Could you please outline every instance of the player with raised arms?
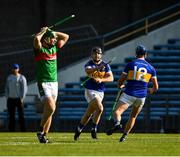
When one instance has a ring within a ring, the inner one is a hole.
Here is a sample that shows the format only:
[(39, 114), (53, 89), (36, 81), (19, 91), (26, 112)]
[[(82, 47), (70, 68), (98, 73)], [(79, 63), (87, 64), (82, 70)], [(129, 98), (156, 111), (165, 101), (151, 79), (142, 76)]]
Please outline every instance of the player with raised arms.
[[(145, 47), (142, 45), (138, 45), (136, 48), (136, 59), (133, 61), (127, 64), (124, 70), (121, 75), (120, 79), (118, 81), (118, 87), (121, 88), (124, 84), (125, 80), (127, 83), (125, 86), (125, 90), (122, 94), (119, 99), (119, 101), (114, 112), (114, 126), (110, 129), (108, 130), (106, 134), (111, 136), (113, 132), (120, 129), (121, 125), (120, 124), (121, 120), (121, 116), (124, 111), (128, 109), (128, 107), (132, 106), (132, 108), (128, 122), (127, 122), (125, 127), (124, 132), (119, 141), (121, 142), (125, 141), (126, 137), (134, 126), (136, 119), (142, 108), (145, 102), (146, 97), (148, 92), (151, 94), (155, 93), (158, 89), (158, 83), (156, 75), (156, 71), (153, 66), (148, 63), (145, 59), (147, 55), (147, 51)], [(148, 88), (148, 84), (150, 80), (151, 82), (152, 80), (153, 86), (152, 88)]]
[(57, 52), (58, 52), (60, 48), (62, 48), (67, 41), (69, 37), (70, 36), (66, 34), (61, 32), (56, 32), (51, 30), (47, 27), (43, 27), (40, 32), (35, 35), (33, 44), (34, 48), (35, 56), (36, 71), (37, 83), (42, 102), (44, 106), (43, 113), (40, 126), (39, 131), (37, 134), (38, 139), (40, 143), (47, 143), (49, 142), (46, 136), (49, 131), (51, 125), (52, 117), (56, 107), (56, 103), (58, 91), (57, 72)]

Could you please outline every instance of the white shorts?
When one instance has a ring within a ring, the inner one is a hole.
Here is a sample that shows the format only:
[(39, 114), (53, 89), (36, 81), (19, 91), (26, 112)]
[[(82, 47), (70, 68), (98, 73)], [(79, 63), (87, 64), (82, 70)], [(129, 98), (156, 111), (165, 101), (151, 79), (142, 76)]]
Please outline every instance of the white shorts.
[(145, 96), (144, 98), (139, 98), (132, 96), (125, 94), (127, 93), (122, 93), (119, 99), (119, 103), (117, 104), (121, 104), (121, 102), (128, 104), (130, 106), (141, 107), (142, 108), (145, 102), (145, 98), (146, 100)]
[(102, 101), (104, 97), (104, 92), (94, 91), (96, 90), (85, 89), (85, 97), (88, 103), (90, 103), (94, 98), (98, 98), (102, 103)]
[(55, 101), (57, 100), (58, 90), (58, 82), (45, 82), (41, 83), (38, 83), (38, 87), (41, 98), (41, 100), (42, 100), (47, 97), (53, 97)]

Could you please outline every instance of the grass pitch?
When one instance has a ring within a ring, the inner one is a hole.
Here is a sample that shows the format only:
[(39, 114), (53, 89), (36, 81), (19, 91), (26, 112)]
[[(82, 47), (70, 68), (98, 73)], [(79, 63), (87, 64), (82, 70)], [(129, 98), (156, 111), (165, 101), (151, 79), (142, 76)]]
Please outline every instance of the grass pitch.
[(112, 136), (108, 136), (104, 133), (98, 133), (98, 140), (92, 140), (89, 133), (82, 133), (78, 141), (73, 141), (73, 133), (49, 133), (49, 140), (53, 142), (49, 144), (39, 144), (36, 137), (36, 133), (0, 133), (0, 155), (3, 156), (22, 156), (20, 155), (27, 156), (25, 155), (31, 156), (35, 156), (33, 155), (40, 156), (180, 156), (180, 134), (130, 134), (125, 142), (121, 143), (119, 142), (119, 138), (122, 134), (113, 134)]

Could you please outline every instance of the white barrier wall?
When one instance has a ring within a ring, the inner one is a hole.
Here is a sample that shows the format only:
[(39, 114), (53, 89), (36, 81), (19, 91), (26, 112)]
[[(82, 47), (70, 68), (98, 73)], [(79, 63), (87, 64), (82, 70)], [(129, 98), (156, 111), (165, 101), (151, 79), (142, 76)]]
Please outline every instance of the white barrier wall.
[[(165, 44), (167, 43), (167, 39), (172, 38), (179, 38), (180, 36), (180, 20), (177, 21), (172, 23), (168, 25), (149, 33), (150, 34), (144, 35), (126, 43), (107, 51), (104, 56), (104, 60), (107, 61), (115, 56), (116, 56), (116, 61), (115, 59), (114, 63), (123, 63), (126, 57), (134, 55), (135, 51), (135, 47), (139, 44), (142, 44), (148, 48), (146, 49), (153, 49), (153, 45), (158, 44)], [(83, 60), (79, 61), (79, 62), (72, 65), (63, 69), (58, 72), (58, 77), (59, 87), (64, 87), (64, 85), (68, 82), (78, 82), (80, 77), (85, 75), (84, 69), (84, 65), (87, 61), (90, 58), (86, 58)], [(35, 83), (33, 83), (28, 86), (28, 94), (38, 94), (38, 92), (37, 87)], [(1, 97), (0, 100), (0, 111), (1, 111), (6, 108), (6, 101), (5, 97)]]
[(156, 44), (165, 44), (167, 43), (167, 39), (174, 38), (180, 38), (180, 20), (179, 20), (175, 22), (166, 26), (165, 26), (146, 35), (144, 35), (135, 39), (110, 50), (107, 52), (105, 57), (107, 58), (111, 58), (114, 56), (118, 57), (117, 58), (115, 61), (115, 63), (122, 63), (127, 56), (133, 56), (135, 53), (135, 49), (138, 44), (142, 44), (149, 49), (153, 49), (153, 46)]
[[(148, 48), (146, 49), (153, 49), (153, 46), (156, 44), (165, 44), (167, 43), (167, 39), (172, 38), (179, 38), (180, 36), (180, 20), (177, 21), (161, 28), (150, 33), (146, 35), (144, 35), (126, 43), (112, 49), (106, 52), (104, 56), (104, 60), (109, 61), (107, 60), (114, 58), (112, 57), (116, 56), (116, 61), (115, 59), (114, 63), (123, 63), (125, 58), (129, 56), (131, 56), (135, 54), (135, 49), (138, 44), (142, 44)], [(70, 82), (78, 82), (80, 77), (85, 75), (84, 70), (84, 65), (89, 58), (87, 58), (82, 61), (68, 68), (61, 70), (58, 75), (59, 81), (60, 86), (63, 86), (65, 83)]]

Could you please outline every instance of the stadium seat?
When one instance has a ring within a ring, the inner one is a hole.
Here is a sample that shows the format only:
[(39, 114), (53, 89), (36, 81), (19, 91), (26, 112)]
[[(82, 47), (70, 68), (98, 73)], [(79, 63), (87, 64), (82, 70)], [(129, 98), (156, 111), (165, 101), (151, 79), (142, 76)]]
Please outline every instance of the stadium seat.
[(162, 44), (160, 45), (154, 45), (154, 49), (156, 50), (163, 49), (180, 49), (180, 44)]
[[(179, 48), (180, 46), (178, 43), (180, 39), (170, 42), (176, 42), (173, 44), (154, 45), (154, 50), (148, 50), (149, 55), (147, 60), (156, 68), (158, 77), (159, 87), (160, 87), (156, 94), (152, 95), (148, 94), (145, 105), (143, 109), (138, 116), (138, 120), (144, 121), (145, 117), (149, 116), (150, 120), (153, 120), (153, 122), (158, 121), (157, 125), (158, 124), (162, 122), (162, 118), (167, 115), (178, 115), (180, 112), (180, 70), (180, 52)], [(88, 105), (84, 97), (84, 87), (80, 86), (81, 82), (87, 78), (85, 76), (81, 77), (79, 82), (70, 82), (66, 84), (64, 88), (59, 89), (59, 99), (58, 103), (59, 109), (58, 114), (60, 119), (75, 119), (80, 120), (86, 109)], [(117, 93), (118, 93), (117, 82), (124, 67), (126, 63), (134, 59), (134, 57), (125, 58), (125, 62), (121, 63), (111, 64), (111, 68), (114, 75), (114, 82), (106, 83), (106, 89), (105, 96), (103, 101), (104, 107), (104, 111), (102, 115), (102, 119), (107, 119), (112, 109)], [(131, 111), (130, 107), (123, 115), (123, 119), (127, 120)], [(152, 84), (148, 85), (151, 86)]]
[(150, 54), (156, 56), (180, 56), (180, 50), (148, 50), (148, 54)]
[(85, 99), (83, 95), (81, 94), (79, 95), (59, 95), (59, 96), (58, 100), (61, 101), (85, 101)]
[(161, 68), (169, 69), (170, 68), (176, 68), (174, 69), (180, 68), (180, 66), (179, 62), (168, 62), (168, 64), (166, 63), (153, 63), (153, 65), (156, 69)]
[(68, 82), (70, 83), (66, 83), (65, 87), (68, 88), (81, 87), (80, 83), (81, 84), (80, 82)]
[(173, 39), (168, 39), (168, 44), (174, 44), (178, 42), (180, 42), (180, 38), (175, 38)]
[[(154, 63), (158, 63), (156, 62), (161, 63), (166, 63), (167, 65), (167, 62), (173, 63), (176, 62), (180, 62), (180, 56), (167, 56), (169, 57), (163, 56), (150, 56), (152, 57), (148, 57), (147, 60), (149, 62), (153, 64)], [(126, 63), (131, 61), (136, 58), (133, 57), (129, 57), (125, 59), (125, 61)]]

